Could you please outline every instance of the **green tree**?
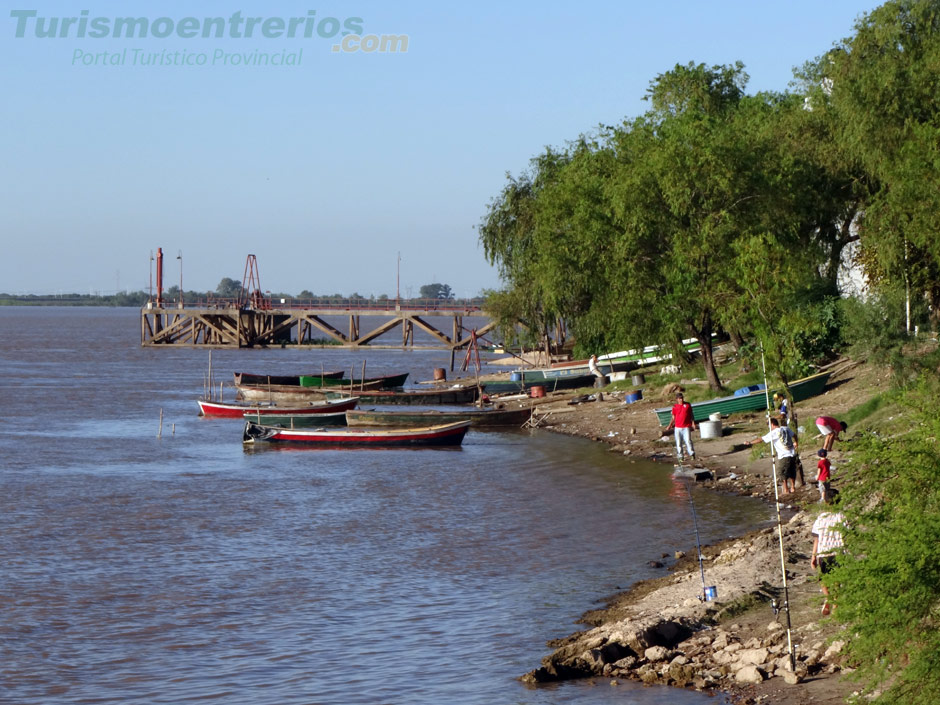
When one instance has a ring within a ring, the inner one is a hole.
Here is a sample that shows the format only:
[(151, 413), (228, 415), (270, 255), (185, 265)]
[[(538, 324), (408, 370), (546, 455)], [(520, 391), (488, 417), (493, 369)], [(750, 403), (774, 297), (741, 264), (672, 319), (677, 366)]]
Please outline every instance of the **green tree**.
[(420, 286), (419, 293), (419, 297), (429, 299), (451, 299), (454, 297), (450, 286), (445, 284), (436, 283)]
[(542, 270), (547, 256), (540, 238), (536, 220), (540, 194), (553, 180), (560, 166), (567, 161), (567, 156), (550, 149), (546, 153), (532, 160), (528, 171), (517, 177), (507, 176), (507, 183), (500, 195), (491, 202), (478, 227), (479, 236), (487, 259), (498, 267), (505, 288), (498, 292), (488, 292), (485, 307), (496, 321), (499, 332), (508, 343), (521, 337), (522, 342), (531, 344), (536, 341), (547, 353), (549, 346), (549, 335), (562, 313), (550, 300)]
[(233, 299), (237, 298), (241, 295), (242, 285), (241, 281), (232, 279), (225, 276), (220, 282), (216, 289), (216, 293), (220, 298)]
[(940, 309), (940, 240), (935, 236), (940, 229), (940, 105), (935, 98), (940, 92), (940, 0), (892, 0), (859, 19), (854, 34), (820, 59), (806, 72), (817, 80), (809, 99), (814, 109), (830, 111), (839, 128), (835, 135), (840, 150), (870, 184), (871, 196), (864, 207), (862, 241), (872, 281), (902, 282), (913, 291), (926, 294), (935, 317)]
[(642, 310), (632, 305), (634, 320), (642, 315), (658, 320), (661, 341), (693, 337), (700, 341), (706, 375), (712, 389), (722, 389), (712, 353), (712, 335), (717, 329), (720, 303), (736, 293), (737, 286), (727, 267), (736, 237), (751, 226), (750, 201), (759, 195), (760, 184), (755, 184), (754, 149), (741, 138), (738, 116), (747, 78), (740, 63), (730, 66), (681, 65), (653, 80), (647, 95), (652, 107), (643, 122), (635, 123), (631, 132), (645, 132), (651, 147), (645, 151), (640, 167), (648, 172), (649, 187), (641, 194), (642, 202), (622, 192), (618, 198), (621, 218), (644, 236), (630, 256), (642, 261), (641, 267), (632, 267), (630, 287), (645, 305)]

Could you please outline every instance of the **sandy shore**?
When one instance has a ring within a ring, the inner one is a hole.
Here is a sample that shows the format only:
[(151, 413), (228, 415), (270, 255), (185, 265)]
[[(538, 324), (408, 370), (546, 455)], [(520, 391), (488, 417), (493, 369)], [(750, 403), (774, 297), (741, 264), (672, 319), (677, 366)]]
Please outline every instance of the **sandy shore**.
[[(532, 683), (571, 678), (627, 679), (728, 693), (735, 703), (769, 702), (778, 705), (841, 703), (857, 686), (842, 677), (844, 669), (840, 661), (836, 625), (820, 616), (820, 589), (809, 563), (812, 544), (810, 529), (818, 494), (815, 484), (815, 452), (821, 443), (813, 420), (821, 414), (838, 416), (878, 391), (886, 381), (847, 361), (835, 365), (826, 393), (798, 404), (799, 424), (804, 427), (800, 448), (807, 484), (780, 498), (790, 610), (773, 610), (783, 606), (780, 541), (775, 527), (702, 549), (708, 585), (717, 586), (717, 600), (701, 601), (701, 582), (695, 545), (680, 549), (686, 555), (660, 578), (639, 583), (611, 598), (605, 608), (587, 612), (580, 620), (590, 628), (549, 643), (550, 653), (522, 679)], [(539, 401), (540, 428), (605, 442), (628, 463), (640, 457), (664, 463), (664, 472), (673, 472), (674, 443), (664, 438), (653, 409), (672, 404), (671, 393), (665, 400), (653, 383), (644, 389), (644, 400), (628, 405), (622, 403), (623, 394), (603, 395), (603, 399), (572, 404), (575, 394), (558, 394)], [(704, 440), (695, 435), (696, 467), (710, 471), (700, 484), (723, 492), (763, 498), (773, 506), (774, 494), (770, 454), (743, 445), (766, 432), (766, 421), (762, 414), (744, 414), (724, 419), (722, 437)], [(837, 443), (830, 458), (838, 470), (843, 453)], [(790, 653), (795, 656), (795, 670), (791, 670)], [(837, 470), (833, 486), (841, 484)]]

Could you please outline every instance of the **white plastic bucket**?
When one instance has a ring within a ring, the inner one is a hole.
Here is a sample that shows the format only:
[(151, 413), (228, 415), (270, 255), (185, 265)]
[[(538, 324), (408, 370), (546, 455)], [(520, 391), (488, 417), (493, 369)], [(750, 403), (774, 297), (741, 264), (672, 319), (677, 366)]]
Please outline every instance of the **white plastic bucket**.
[(720, 421), (721, 419), (721, 414), (720, 412), (716, 412), (709, 415), (709, 420), (712, 421)]
[(718, 421), (703, 421), (699, 423), (700, 437), (703, 439), (709, 439), (720, 438), (722, 435), (722, 425), (720, 420)]

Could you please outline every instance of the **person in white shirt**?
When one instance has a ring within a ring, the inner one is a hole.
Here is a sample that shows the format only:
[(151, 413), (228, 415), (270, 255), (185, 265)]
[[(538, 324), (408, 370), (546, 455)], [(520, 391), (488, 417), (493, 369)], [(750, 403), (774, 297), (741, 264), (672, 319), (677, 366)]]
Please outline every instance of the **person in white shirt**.
[[(822, 512), (814, 522), (811, 532), (814, 536), (814, 543), (810, 562), (812, 567), (818, 569), (820, 575), (826, 575), (836, 564), (838, 555), (843, 549), (843, 539), (841, 530), (846, 523), (842, 512)], [(822, 607), (822, 615), (830, 614), (831, 606), (826, 598)], [(828, 599), (829, 592), (827, 586), (821, 585), (821, 591)], [(831, 498), (827, 498), (827, 504), (832, 504)]]
[(796, 462), (798, 451), (798, 446), (795, 436), (789, 427), (780, 425), (780, 421), (775, 417), (770, 417), (771, 430), (765, 435), (749, 442), (748, 445), (753, 445), (759, 441), (772, 444), (776, 461), (775, 465), (777, 472), (783, 479), (784, 490), (783, 494), (788, 494), (795, 491), (795, 483), (797, 467)]

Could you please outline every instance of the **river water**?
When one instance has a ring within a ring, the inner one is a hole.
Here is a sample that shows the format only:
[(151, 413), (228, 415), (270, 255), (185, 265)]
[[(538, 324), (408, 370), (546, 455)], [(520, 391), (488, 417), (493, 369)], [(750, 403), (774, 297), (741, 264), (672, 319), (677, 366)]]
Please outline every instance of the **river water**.
[[(0, 573), (0, 701), (20, 704), (79, 703), (392, 704), (495, 704), (717, 703), (703, 694), (593, 680), (528, 688), (516, 680), (549, 652), (545, 642), (577, 630), (576, 617), (618, 589), (658, 573), (646, 561), (694, 546), (689, 498), (664, 466), (609, 454), (598, 444), (541, 431), (470, 432), (460, 449), (390, 450), (244, 450), (239, 421), (197, 418), (208, 362), (207, 350), (140, 348), (137, 309), (0, 308)], [(409, 370), (413, 380), (430, 378), (433, 368), (450, 366), (447, 351), (271, 350), (213, 351), (215, 373), (227, 380), (235, 370), (272, 374), (367, 366), (367, 375)], [(760, 503), (693, 490), (703, 540), (712, 541), (762, 525), (769, 517)]]

